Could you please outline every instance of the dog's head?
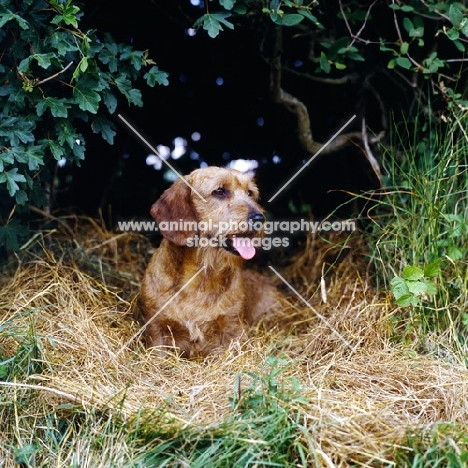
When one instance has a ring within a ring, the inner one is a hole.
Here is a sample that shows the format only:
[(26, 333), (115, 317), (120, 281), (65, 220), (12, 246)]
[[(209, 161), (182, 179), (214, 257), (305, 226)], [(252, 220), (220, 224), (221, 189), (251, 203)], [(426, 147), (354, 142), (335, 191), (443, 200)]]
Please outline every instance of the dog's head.
[(232, 254), (240, 256), (245, 259), (251, 259), (255, 254), (255, 247), (263, 236), (263, 223), (265, 219), (262, 208), (258, 205), (259, 191), (251, 177), (236, 170), (216, 167), (209, 167), (193, 171), (182, 180), (177, 180), (153, 205), (150, 212), (156, 221), (163, 236), (177, 246), (192, 245), (195, 238), (198, 246), (210, 248), (221, 248)]

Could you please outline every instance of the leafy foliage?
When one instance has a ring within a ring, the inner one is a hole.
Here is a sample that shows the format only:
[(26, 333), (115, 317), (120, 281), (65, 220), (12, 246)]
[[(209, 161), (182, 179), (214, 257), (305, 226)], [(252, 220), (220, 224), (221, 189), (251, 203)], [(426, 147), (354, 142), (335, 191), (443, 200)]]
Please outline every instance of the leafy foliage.
[(209, 12), (198, 18), (194, 25), (195, 28), (202, 26), (208, 33), (210, 37), (215, 38), (223, 29), (223, 25), (230, 29), (234, 29), (234, 24), (226, 19), (232, 16), (232, 12), (236, 15), (249, 15), (253, 13), (263, 15), (267, 15), (273, 23), (279, 26), (296, 26), (304, 20), (308, 19), (319, 27), (322, 27), (315, 16), (311, 12), (317, 2), (313, 2), (309, 5), (304, 5), (302, 0), (297, 0), (293, 1), (289, 0), (263, 0), (259, 1), (253, 0), (219, 0), (219, 4), (225, 11)]
[[(60, 160), (79, 165), (85, 156), (85, 141), (79, 129), (80, 122), (90, 126), (94, 133), (99, 133), (108, 144), (113, 144), (115, 129), (109, 117), (116, 112), (117, 103), (123, 96), (129, 105), (143, 106), (141, 93), (133, 84), (142, 76), (148, 86), (168, 85), (167, 74), (159, 69), (149, 57), (147, 51), (139, 51), (126, 44), (117, 44), (108, 33), (101, 37), (93, 30), (84, 32), (78, 28), (83, 14), (73, 0), (26, 0), (14, 2), (6, 0), (0, 4), (0, 40), (3, 52), (0, 70), (0, 198), (7, 194), (17, 205), (24, 205), (28, 202), (41, 206), (47, 202), (47, 188), (51, 183), (50, 165)], [(0, 244), (13, 249), (18, 248), (18, 227), (8, 215), (9, 226), (0, 227)]]
[[(297, 36), (310, 37), (309, 61), (315, 66), (313, 73), (320, 75), (341, 75), (354, 71), (361, 61), (363, 73), (368, 73), (370, 64), (374, 67), (378, 56), (378, 64), (389, 70), (395, 70), (408, 85), (414, 82), (414, 74), (433, 80), (434, 89), (448, 101), (454, 101), (462, 107), (466, 103), (453, 90), (461, 71), (459, 65), (463, 62), (468, 34), (468, 10), (462, 2), (441, 2), (434, 0), (419, 2), (408, 0), (393, 2), (378, 0), (368, 4), (355, 0), (340, 0), (338, 8), (329, 9), (324, 2), (295, 0), (212, 0), (208, 3), (209, 11), (196, 21), (194, 27), (203, 27), (213, 39), (223, 30), (222, 24), (233, 29), (236, 22), (253, 22), (259, 18), (270, 21), (274, 25), (297, 29)], [(384, 22), (386, 27), (379, 28)]]
[(438, 260), (425, 266), (424, 270), (418, 267), (409, 265), (404, 268), (402, 277), (394, 277), (391, 283), (392, 291), (396, 300), (396, 304), (402, 307), (414, 306), (418, 306), (423, 300), (427, 300), (429, 297), (437, 294), (437, 285), (430, 279), (438, 276), (440, 272), (440, 266), (441, 262), (439, 258)]
[[(448, 332), (455, 346), (465, 346), (467, 321), (466, 308), (468, 303), (467, 286), (467, 264), (468, 252), (466, 241), (468, 205), (466, 200), (468, 148), (465, 128), (467, 120), (466, 112), (453, 112), (450, 119), (432, 122), (425, 113), (411, 125), (399, 130), (393, 145), (400, 149), (389, 156), (384, 168), (388, 176), (384, 178), (386, 188), (376, 199), (372, 197), (368, 201), (373, 205), (368, 214), (375, 224), (370, 242), (375, 267), (384, 283), (382, 287), (393, 292), (397, 305), (408, 309), (403, 313), (409, 312), (410, 321), (403, 336), (413, 336), (415, 328), (419, 328), (422, 336), (429, 331)], [(402, 325), (406, 320), (396, 317), (398, 326)], [(438, 278), (437, 287), (433, 278)]]

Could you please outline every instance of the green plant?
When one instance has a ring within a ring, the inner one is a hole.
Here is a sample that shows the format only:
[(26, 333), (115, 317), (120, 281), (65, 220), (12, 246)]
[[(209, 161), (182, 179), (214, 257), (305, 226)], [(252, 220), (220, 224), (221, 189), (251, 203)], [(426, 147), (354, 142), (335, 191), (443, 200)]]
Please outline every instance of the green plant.
[[(376, 45), (388, 70), (399, 69), (399, 73), (407, 71), (427, 76), (434, 75), (434, 83), (448, 97), (464, 102), (451, 88), (440, 87), (439, 79), (443, 73), (457, 76), (461, 70), (451, 65), (458, 60), (454, 54), (461, 60), (466, 50), (465, 42), (468, 35), (468, 10), (462, 2), (444, 3), (433, 0), (422, 2), (407, 1), (401, 2), (374, 1), (369, 6), (355, 0), (339, 1), (339, 7), (333, 10), (334, 17), (328, 17), (320, 1), (305, 2), (300, 0), (217, 0), (218, 6), (213, 8), (211, 0), (207, 5), (207, 12), (196, 20), (194, 27), (202, 26), (213, 39), (223, 30), (223, 26), (234, 29), (233, 19), (241, 21), (251, 18), (267, 18), (276, 26), (296, 27), (303, 33), (310, 35), (313, 45), (310, 51), (311, 61), (317, 65), (313, 73), (329, 74), (334, 70), (341, 72), (353, 67), (353, 62), (366, 62), (366, 53)], [(394, 29), (376, 37), (368, 23), (372, 21), (392, 21)], [(447, 55), (434, 45), (444, 40), (453, 46)], [(373, 16), (374, 11), (378, 12), (376, 20)]]
[[(386, 170), (385, 189), (369, 198), (373, 205), (368, 212), (374, 225), (370, 244), (373, 248), (372, 256), (378, 280), (383, 281), (383, 288), (392, 289), (398, 305), (411, 308), (411, 328), (416, 327), (423, 334), (429, 331), (448, 331), (454, 342), (464, 346), (467, 321), (464, 316), (468, 302), (467, 286), (468, 274), (467, 267), (468, 261), (465, 237), (468, 212), (468, 139), (464, 129), (468, 119), (468, 115), (458, 111), (447, 115), (445, 119), (438, 121), (417, 118), (413, 124), (398, 128), (393, 145), (387, 150), (384, 160)], [(439, 276), (437, 288), (431, 279)], [(422, 269), (416, 265), (426, 265)]]
[[(48, 342), (51, 346), (55, 346), (53, 340), (46, 337), (37, 336), (34, 325), (35, 314), (40, 313), (41, 308), (34, 308), (26, 311), (1, 324), (0, 325), (0, 343), (9, 339), (13, 341), (17, 344), (16, 349), (13, 355), (7, 358), (6, 354), (0, 345), (0, 379), (4, 381), (10, 381), (27, 376), (41, 373), (43, 366), (47, 362), (44, 358), (44, 341)], [(26, 316), (30, 316), (30, 326), (26, 329), (15, 324), (17, 320)]]
[(235, 395), (230, 400), (234, 413), (220, 423), (196, 432), (191, 428), (176, 431), (170, 438), (154, 430), (153, 424), (150, 431), (148, 425), (142, 424), (142, 433), (140, 437), (152, 442), (152, 447), (147, 449), (141, 456), (141, 463), (145, 466), (173, 466), (181, 461), (189, 466), (202, 468), (207, 465), (211, 467), (245, 466), (277, 466), (290, 467), (297, 466), (298, 461), (304, 466), (308, 466), (308, 461), (313, 458), (313, 447), (308, 446), (303, 437), (300, 420), (301, 409), (307, 402), (304, 396), (304, 390), (296, 378), (282, 375), (291, 365), (287, 359), (271, 355), (266, 361), (266, 369), (263, 374), (245, 373), (252, 382), (247, 388), (242, 389), (241, 376), (237, 378), (234, 391)]
[[(3, 203), (0, 207), (0, 245), (17, 250), (19, 240), (28, 233), (12, 216), (28, 203), (38, 206), (47, 206), (52, 187), (53, 168), (58, 161), (79, 165), (85, 156), (86, 143), (81, 129), (91, 129), (112, 145), (115, 134), (114, 125), (109, 117), (116, 112), (119, 97), (123, 97), (131, 105), (142, 106), (142, 94), (134, 84), (141, 76), (150, 87), (158, 84), (168, 85), (167, 74), (161, 71), (149, 57), (148, 51), (139, 51), (128, 45), (116, 43), (109, 34), (98, 34), (95, 30), (83, 31), (79, 27), (83, 14), (73, 0), (5, 0), (0, 3), (0, 42), (2, 50), (2, 61), (0, 65), (0, 197)], [(4, 202), (9, 197), (12, 202)]]
[(429, 297), (437, 295), (437, 286), (430, 278), (437, 277), (440, 273), (440, 260), (427, 265), (422, 269), (418, 267), (409, 265), (404, 268), (402, 273), (402, 277), (396, 276), (391, 281), (391, 288), (394, 295), (396, 304), (401, 307), (418, 306), (423, 302), (429, 300)]
[(253, 410), (271, 405), (277, 406), (278, 402), (289, 402), (303, 404), (307, 403), (303, 393), (303, 389), (299, 380), (295, 376), (278, 379), (290, 365), (288, 358), (271, 355), (266, 359), (267, 370), (263, 375), (259, 375), (249, 372), (245, 372), (252, 380), (251, 384), (245, 389), (241, 390), (241, 381), (242, 375), (238, 376), (236, 387), (236, 396), (230, 399), (231, 405), (239, 410)]
[(401, 467), (422, 468), (442, 467), (447, 468), (462, 468), (467, 466), (468, 460), (468, 439), (466, 433), (466, 427), (456, 425), (452, 423), (442, 423), (434, 425), (430, 430), (418, 430), (414, 432), (408, 432), (405, 443), (396, 449), (395, 460), (397, 466)]

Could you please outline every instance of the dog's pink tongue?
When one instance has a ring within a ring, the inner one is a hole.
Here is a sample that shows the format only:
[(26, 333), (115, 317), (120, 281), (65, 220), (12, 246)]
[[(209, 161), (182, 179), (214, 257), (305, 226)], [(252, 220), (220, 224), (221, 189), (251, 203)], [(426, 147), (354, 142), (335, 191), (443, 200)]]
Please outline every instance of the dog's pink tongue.
[(254, 257), (255, 253), (256, 253), (255, 248), (251, 243), (251, 239), (247, 238), (233, 237), (232, 240), (234, 247), (243, 259), (248, 260)]

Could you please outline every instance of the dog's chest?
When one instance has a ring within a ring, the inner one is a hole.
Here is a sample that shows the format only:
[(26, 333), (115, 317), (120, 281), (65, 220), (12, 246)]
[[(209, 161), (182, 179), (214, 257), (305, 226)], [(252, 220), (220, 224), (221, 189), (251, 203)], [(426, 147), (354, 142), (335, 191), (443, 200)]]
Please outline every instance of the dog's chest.
[(222, 287), (215, 289), (211, 286), (210, 288), (204, 288), (202, 284), (196, 284), (187, 287), (177, 296), (173, 302), (171, 309), (171, 315), (184, 323), (189, 323), (195, 326), (200, 323), (214, 320), (221, 316), (238, 316), (241, 314), (244, 301), (244, 297), (242, 289), (236, 288), (237, 285), (231, 284), (227, 287)]

